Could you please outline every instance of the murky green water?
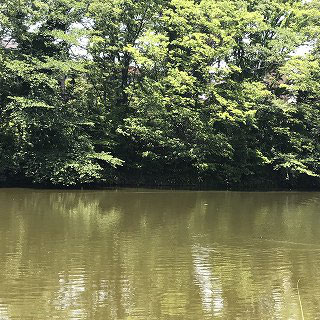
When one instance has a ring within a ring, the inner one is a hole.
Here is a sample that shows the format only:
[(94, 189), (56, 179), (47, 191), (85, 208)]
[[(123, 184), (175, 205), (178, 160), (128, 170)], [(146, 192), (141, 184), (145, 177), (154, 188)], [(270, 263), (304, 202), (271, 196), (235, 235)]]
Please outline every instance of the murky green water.
[(297, 290), (298, 279), (304, 319), (320, 319), (320, 193), (272, 193), (200, 192), (124, 190), (120, 191), (48, 191), (13, 189), (0, 189), (0, 319), (189, 319), (302, 319)]

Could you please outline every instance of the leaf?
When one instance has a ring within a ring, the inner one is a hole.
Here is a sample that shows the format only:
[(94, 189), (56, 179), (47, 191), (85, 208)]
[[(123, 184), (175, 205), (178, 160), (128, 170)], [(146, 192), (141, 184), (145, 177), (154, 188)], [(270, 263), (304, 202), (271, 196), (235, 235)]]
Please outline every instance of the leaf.
[(115, 168), (118, 166), (122, 166), (124, 162), (123, 160), (119, 159), (114, 157), (108, 153), (104, 152), (99, 152), (101, 153), (97, 153), (89, 154), (88, 157), (90, 158), (104, 161), (111, 165), (111, 166)]

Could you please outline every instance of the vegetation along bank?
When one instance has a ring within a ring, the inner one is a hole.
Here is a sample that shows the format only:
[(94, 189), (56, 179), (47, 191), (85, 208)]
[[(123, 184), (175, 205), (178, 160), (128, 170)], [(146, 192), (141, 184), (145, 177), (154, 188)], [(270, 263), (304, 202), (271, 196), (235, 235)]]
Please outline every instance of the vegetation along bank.
[(1, 0), (0, 8), (0, 184), (40, 184), (50, 186), (113, 185), (201, 185), (219, 187), (261, 187), (320, 188), (320, 146), (319, 142), (320, 120), (320, 1), (282, 0), (18, 0)]

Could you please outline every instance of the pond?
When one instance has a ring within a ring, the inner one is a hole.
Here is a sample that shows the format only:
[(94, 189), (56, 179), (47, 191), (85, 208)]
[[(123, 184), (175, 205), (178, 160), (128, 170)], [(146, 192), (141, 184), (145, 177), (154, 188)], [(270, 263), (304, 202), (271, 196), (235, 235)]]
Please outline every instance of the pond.
[(0, 319), (149, 319), (302, 319), (302, 311), (305, 319), (320, 319), (320, 193), (286, 192), (229, 192), (141, 190), (68, 191), (23, 189), (0, 189)]

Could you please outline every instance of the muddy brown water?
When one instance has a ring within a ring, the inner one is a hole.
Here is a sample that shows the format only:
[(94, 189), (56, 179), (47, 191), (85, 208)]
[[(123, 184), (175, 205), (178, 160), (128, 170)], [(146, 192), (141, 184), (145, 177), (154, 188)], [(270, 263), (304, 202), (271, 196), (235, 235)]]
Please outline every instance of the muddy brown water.
[(298, 280), (302, 309), (305, 319), (320, 319), (320, 193), (286, 192), (220, 192), (164, 191), (131, 189), (100, 191), (67, 191), (20, 189), (0, 189), (0, 319), (131, 319), (290, 319), (302, 319), (297, 287)]

